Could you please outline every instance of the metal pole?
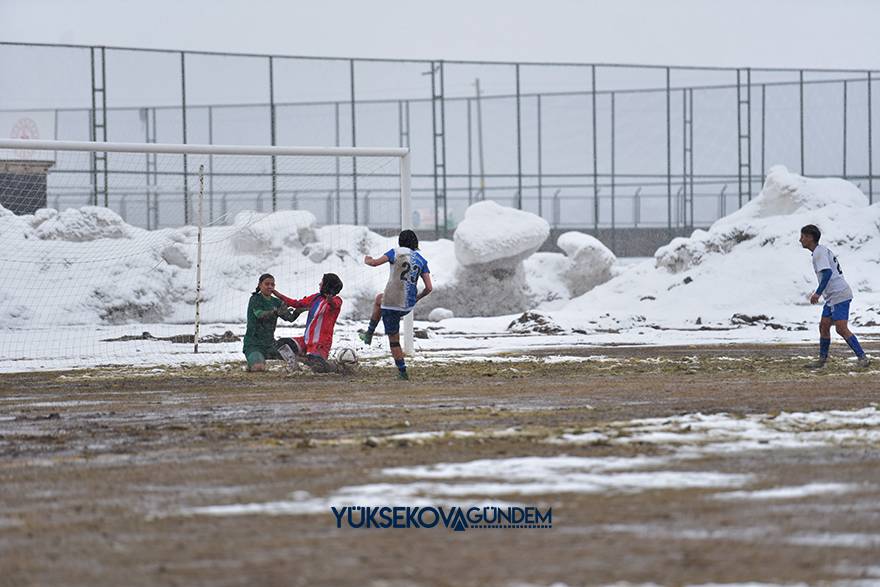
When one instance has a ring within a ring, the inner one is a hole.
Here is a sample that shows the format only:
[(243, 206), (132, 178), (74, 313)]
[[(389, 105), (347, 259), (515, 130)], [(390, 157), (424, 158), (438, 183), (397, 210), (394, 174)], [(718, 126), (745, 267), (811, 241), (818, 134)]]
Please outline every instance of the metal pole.
[[(105, 47), (101, 47), (101, 65), (102, 75), (101, 86), (102, 104), (103, 140), (107, 141), (107, 114), (106, 97), (107, 93), (106, 72), (106, 64)], [(105, 152), (103, 161), (104, 191), (104, 207), (109, 207), (109, 189), (107, 155)]]
[(598, 169), (598, 151), (597, 128), (597, 105), (596, 88), (596, 65), (591, 65), (591, 98), (592, 136), (593, 180), (593, 205), (594, 227), (594, 235), (598, 238), (600, 209), (599, 202)]
[(690, 150), (689, 155), (690, 159), (689, 164), (689, 173), (690, 171), (689, 184), (690, 208), (689, 213), (690, 219), (689, 228), (693, 230), (694, 222), (694, 143), (693, 136), (694, 130), (693, 101), (693, 89), (688, 89), (689, 97), (689, 118), (690, 122), (689, 133), (689, 142)]
[(843, 167), (842, 177), (845, 179), (847, 175), (847, 84), (846, 80), (843, 83), (843, 130), (842, 153), (842, 169)]
[(442, 181), (443, 205), (443, 232), (444, 236), (448, 236), (448, 215), (447, 164), (445, 130), (445, 67), (442, 60), (439, 65), (440, 77), (440, 86), (441, 94), (440, 98), (441, 118), (441, 133), (443, 170)]
[(517, 132), (517, 209), (522, 209), (523, 205), (522, 182), (522, 156), (521, 133), (521, 108), (520, 85), (520, 64), (515, 64), (516, 86), (516, 108), (517, 124), (516, 123)]
[[(687, 226), (685, 202), (687, 197), (687, 181), (688, 173), (687, 168), (689, 160), (687, 154), (688, 141), (687, 108), (687, 89), (683, 89), (682, 92), (682, 183), (682, 195), (678, 202), (677, 225), (683, 224)], [(682, 216), (685, 219), (681, 220)]]
[[(274, 96), (274, 61), (272, 56), (268, 57), (269, 71), (269, 88), (270, 110), (270, 145), (276, 146), (276, 112)], [(276, 155), (271, 156), (271, 165), (272, 173), (271, 177), (272, 193), (272, 211), (277, 211), (277, 166)]]
[[(340, 175), (341, 171), (340, 166), (340, 161), (339, 157), (335, 157), (335, 177), (336, 199), (335, 222), (340, 225), (341, 221), (341, 180)], [(340, 106), (339, 102), (334, 103), (335, 121), (335, 146), (340, 146)], [(330, 220), (328, 217), (328, 223)]]
[[(355, 90), (355, 63), (353, 59), (349, 60), (350, 62), (350, 85), (352, 140), (351, 146), (357, 146), (356, 139), (356, 113)], [(352, 157), (352, 177), (353, 199), (353, 210), (354, 224), (358, 225), (358, 201), (357, 178), (357, 161), (356, 157)]]
[[(208, 164), (209, 176), (208, 180), (209, 186), (209, 223), (213, 223), (214, 219), (214, 199), (213, 176), (213, 154), (210, 154), (208, 158)], [(213, 144), (213, 106), (208, 106), (208, 138), (209, 144)]]
[[(185, 62), (185, 52), (180, 52), (181, 60), (181, 76), (182, 120), (182, 143), (186, 145), (187, 141), (186, 91)], [(190, 201), (188, 187), (188, 161), (187, 154), (183, 153), (183, 182), (184, 204), (184, 224), (188, 226), (190, 219)]]
[(610, 163), (611, 169), (610, 178), (611, 200), (611, 245), (612, 251), (616, 251), (616, 170), (615, 137), (615, 129), (616, 125), (615, 116), (615, 92), (611, 92), (610, 96), (611, 102), (610, 123), (611, 127), (610, 132), (611, 136), (610, 157)]
[(805, 175), (805, 159), (804, 126), (804, 70), (799, 70), (799, 105), (800, 127), (800, 161), (801, 175)]
[(667, 146), (667, 213), (669, 238), (672, 239), (672, 173), (671, 150), (671, 69), (666, 66), (666, 114)]
[(472, 98), (466, 98), (467, 110), (467, 142), (468, 164), (468, 205), (470, 206), (473, 202), (473, 171), (472, 132)]
[(201, 283), (203, 227), (204, 171), (204, 165), (199, 165), (199, 185), (198, 208), (197, 231), (197, 260), (196, 283), (195, 310), (194, 352), (199, 353), (200, 302), (201, 292)]
[(543, 181), (542, 126), (542, 109), (541, 96), (539, 93), (537, 96), (537, 168), (538, 210), (538, 215), (543, 217)]
[(766, 160), (765, 153), (765, 140), (766, 132), (765, 134), (766, 122), (766, 85), (762, 84), (762, 105), (761, 112), (762, 110), (761, 119), (761, 172), (762, 182), (766, 177), (765, 164)]
[[(96, 81), (94, 46), (90, 48), (91, 70), (91, 92), (92, 102), (90, 126), (90, 137), (93, 142), (97, 141), (97, 131), (96, 126), (97, 122)], [(93, 192), (91, 204), (97, 207), (98, 199), (97, 165), (96, 153), (92, 152), (90, 157), (93, 188)]]
[(872, 146), (873, 142), (872, 121), (872, 72), (869, 71), (867, 75), (868, 87), (868, 105), (868, 165), (869, 203), (873, 205), (873, 175)]
[(737, 68), (736, 72), (737, 90), (737, 94), (736, 98), (737, 102), (737, 150), (738, 170), (737, 174), (738, 184), (738, 206), (742, 208), (742, 195), (743, 191), (742, 187), (743, 181), (742, 170), (743, 166), (742, 157), (742, 112), (741, 79), (741, 70)]
[(484, 160), (483, 137), (482, 112), (481, 101), (480, 78), (475, 78), (476, 94), (478, 143), (480, 176), (480, 199), (485, 200), (485, 171)]

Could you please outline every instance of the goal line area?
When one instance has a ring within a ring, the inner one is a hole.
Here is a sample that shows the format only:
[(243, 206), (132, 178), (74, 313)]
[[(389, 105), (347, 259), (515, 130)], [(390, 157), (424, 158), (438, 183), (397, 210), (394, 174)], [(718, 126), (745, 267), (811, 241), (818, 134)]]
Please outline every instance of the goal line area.
[[(324, 273), (336, 273), (343, 280), (343, 306), (333, 346), (352, 344), (376, 294), (384, 289), (388, 270), (366, 267), (363, 256), (377, 256), (396, 245), (396, 236), (411, 220), (409, 151), (401, 148), (231, 146), (0, 140), (0, 371), (63, 368), (98, 365), (163, 364), (244, 360), (241, 351), (248, 300), (262, 273), (273, 274), (279, 292), (296, 299), (315, 293)], [(276, 337), (301, 334), (305, 316), (292, 325), (279, 321)], [(408, 351), (413, 352), (411, 317), (403, 336)]]

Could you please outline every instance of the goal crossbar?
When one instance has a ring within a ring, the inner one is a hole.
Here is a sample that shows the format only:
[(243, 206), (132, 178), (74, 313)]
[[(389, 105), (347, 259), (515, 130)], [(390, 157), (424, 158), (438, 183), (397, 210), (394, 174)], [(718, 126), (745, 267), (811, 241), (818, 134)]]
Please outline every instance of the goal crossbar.
[[(399, 159), (400, 195), (401, 199), (400, 216), (400, 225), (402, 230), (412, 228), (411, 179), (411, 160), (409, 148), (345, 147), (318, 147), (209, 145), (199, 144), (127, 143), (80, 141), (65, 141), (18, 139), (0, 139), (0, 149), (22, 151), (63, 151), (174, 154), (265, 156), (336, 157), (382, 157)], [(411, 313), (404, 318), (404, 348), (409, 353), (413, 353), (413, 318)]]
[(81, 141), (58, 141), (19, 139), (0, 139), (0, 149), (111, 152), (226, 155), (281, 156), (335, 156), (358, 157), (392, 157), (403, 158), (409, 155), (409, 148), (341, 147), (240, 146), (226, 145), (182, 144), (97, 142)]

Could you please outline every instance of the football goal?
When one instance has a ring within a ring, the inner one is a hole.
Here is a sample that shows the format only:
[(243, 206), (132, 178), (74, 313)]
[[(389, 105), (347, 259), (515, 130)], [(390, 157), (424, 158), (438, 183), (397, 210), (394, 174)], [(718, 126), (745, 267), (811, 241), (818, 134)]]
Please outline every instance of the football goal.
[[(343, 280), (343, 304), (333, 346), (387, 354), (387, 345), (374, 341), (372, 351), (359, 345), (356, 331), (364, 326), (374, 296), (383, 290), (389, 270), (365, 266), (364, 255), (379, 256), (396, 245), (398, 231), (410, 227), (410, 156), (404, 148), (231, 146), (0, 140), (0, 370), (60, 369), (104, 365), (168, 365), (240, 361), (247, 305), (262, 273), (273, 274), (278, 292), (296, 299), (315, 293), (324, 273), (335, 273)], [(279, 320), (276, 337), (301, 335), (306, 316), (291, 324)], [(413, 352), (412, 316), (408, 316), (404, 331), (405, 350)]]

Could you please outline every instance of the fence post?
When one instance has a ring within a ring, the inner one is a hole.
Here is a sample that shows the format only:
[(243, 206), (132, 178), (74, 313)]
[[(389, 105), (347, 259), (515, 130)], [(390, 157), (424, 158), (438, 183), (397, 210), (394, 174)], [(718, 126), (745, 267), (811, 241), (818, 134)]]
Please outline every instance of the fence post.
[(672, 153), (671, 146), (671, 69), (666, 66), (666, 111), (667, 155), (667, 204), (668, 236), (671, 241), (672, 235), (672, 166), (671, 157)]
[(521, 128), (521, 105), (520, 82), (520, 63), (515, 64), (516, 88), (516, 115), (517, 119), (516, 123), (517, 137), (517, 199), (515, 203), (517, 209), (522, 210), (523, 205), (522, 196), (522, 161)]
[(591, 65), (591, 88), (592, 102), (591, 106), (592, 114), (592, 139), (593, 161), (593, 180), (594, 204), (593, 208), (594, 224), (594, 236), (598, 237), (600, 208), (599, 203), (598, 170), (598, 156), (597, 152), (598, 148), (597, 131), (597, 105), (596, 82), (596, 65)]
[(799, 69), (799, 112), (800, 134), (800, 160), (801, 176), (805, 175), (805, 159), (804, 114), (804, 71)]
[[(185, 52), (180, 51), (181, 83), (182, 129), (182, 143), (187, 145), (187, 118), (186, 93)], [(183, 181), (184, 203), (184, 224), (189, 225), (190, 209), (190, 200), (188, 186), (188, 161), (187, 154), (183, 153)]]
[[(276, 113), (274, 95), (274, 61), (271, 55), (268, 59), (269, 69), (269, 88), (270, 110), (270, 142), (272, 146), (276, 146)], [(276, 155), (271, 155), (271, 169), (272, 211), (277, 211), (277, 166)]]

